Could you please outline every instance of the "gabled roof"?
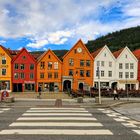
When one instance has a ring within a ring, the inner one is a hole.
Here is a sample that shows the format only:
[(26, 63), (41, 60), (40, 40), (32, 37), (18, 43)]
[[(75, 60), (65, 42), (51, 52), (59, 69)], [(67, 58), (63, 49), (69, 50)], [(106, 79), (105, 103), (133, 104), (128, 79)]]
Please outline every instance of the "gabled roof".
[(22, 48), (13, 59), (12, 62), (14, 62), (19, 56), (23, 51), (27, 51), (25, 52), (31, 57), (34, 62), (36, 61), (34, 57), (25, 49), (27, 48)]
[(91, 58), (93, 59), (93, 58), (89, 51), (80, 38), (75, 45), (64, 55), (62, 59), (64, 59), (75, 47), (76, 45), (77, 47), (77, 44), (81, 43)]
[(48, 52), (51, 52), (57, 60), (61, 63), (63, 62), (57, 57), (53, 51), (49, 49), (49, 50), (45, 52), (37, 58), (37, 63), (39, 63), (44, 57)]
[(1, 45), (0, 46), (5, 52), (6, 52), (8, 56), (12, 59), (12, 57), (8, 49)]
[(122, 49), (121, 49), (117, 51), (113, 52), (114, 57), (117, 58), (118, 58), (118, 57), (122, 52), (124, 49), (123, 47)]
[(99, 54), (104, 47), (103, 47), (101, 48), (100, 48), (94, 52), (90, 54), (94, 57), (92, 58), (94, 58)]
[(135, 56), (136, 57), (138, 58), (136, 59), (140, 59), (140, 49), (138, 49), (132, 52)]

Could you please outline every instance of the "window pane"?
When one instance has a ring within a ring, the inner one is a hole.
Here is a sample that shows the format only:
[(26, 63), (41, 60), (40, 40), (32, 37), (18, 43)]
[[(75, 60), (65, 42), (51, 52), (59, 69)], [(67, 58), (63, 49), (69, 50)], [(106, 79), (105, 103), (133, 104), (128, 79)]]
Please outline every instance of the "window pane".
[(44, 73), (40, 73), (40, 77), (41, 79), (44, 78)]
[(84, 70), (80, 70), (80, 76), (83, 77), (84, 77)]
[(52, 69), (52, 62), (48, 62), (48, 70)]
[(69, 66), (73, 66), (74, 64), (74, 59), (70, 58), (69, 61)]
[(25, 68), (24, 64), (21, 64), (20, 67), (21, 70), (24, 70)]
[(6, 74), (6, 69), (2, 69), (2, 75), (5, 76)]
[(86, 60), (86, 66), (90, 66), (90, 60)]
[(122, 69), (123, 67), (122, 63), (119, 63), (119, 69)]
[(52, 73), (48, 73), (48, 78), (52, 78)]
[(14, 78), (17, 79), (18, 79), (18, 73), (14, 73)]
[(54, 74), (54, 78), (57, 79), (58, 77), (58, 72), (55, 72)]
[(6, 58), (4, 57), (2, 57), (2, 64), (6, 64)]
[(54, 62), (54, 69), (58, 69), (58, 62)]
[(84, 60), (80, 60), (80, 66), (84, 66)]
[(86, 77), (90, 77), (90, 70), (87, 70), (86, 73)]
[(69, 76), (73, 76), (73, 70), (71, 68), (69, 71)]
[(45, 62), (43, 60), (40, 64), (40, 69), (45, 69)]
[(30, 70), (34, 70), (34, 64), (30, 64)]

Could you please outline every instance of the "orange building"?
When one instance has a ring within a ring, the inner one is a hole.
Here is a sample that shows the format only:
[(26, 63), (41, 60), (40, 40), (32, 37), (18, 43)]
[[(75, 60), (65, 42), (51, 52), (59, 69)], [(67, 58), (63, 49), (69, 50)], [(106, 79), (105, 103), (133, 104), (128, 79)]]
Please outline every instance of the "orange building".
[(79, 40), (63, 57), (63, 70), (62, 83), (63, 91), (70, 89), (77, 90), (89, 90), (92, 85), (93, 87), (93, 58), (88, 50), (81, 40)]
[(60, 91), (62, 90), (62, 86), (61, 82), (62, 78), (62, 63), (60, 59), (55, 55), (53, 51), (49, 50), (45, 52), (38, 58), (37, 65), (37, 90), (39, 85), (40, 87), (41, 85), (42, 91)]
[(5, 90), (11, 91), (12, 90), (11, 75), (11, 59), (12, 59), (10, 54), (8, 50), (9, 49), (4, 48), (6, 47), (0, 46), (0, 91)]

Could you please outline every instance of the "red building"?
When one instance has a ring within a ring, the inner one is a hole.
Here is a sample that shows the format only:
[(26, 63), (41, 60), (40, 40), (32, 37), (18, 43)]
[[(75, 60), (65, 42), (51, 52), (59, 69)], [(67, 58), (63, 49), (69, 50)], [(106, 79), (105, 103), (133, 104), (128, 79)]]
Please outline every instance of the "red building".
[(138, 76), (139, 86), (140, 88), (140, 49), (133, 51), (133, 53), (136, 57), (138, 60)]
[(32, 55), (24, 48), (19, 52), (18, 53), (13, 59), (12, 62), (12, 80), (13, 86), (12, 91), (15, 92), (31, 91), (35, 91), (36, 87), (36, 61)]

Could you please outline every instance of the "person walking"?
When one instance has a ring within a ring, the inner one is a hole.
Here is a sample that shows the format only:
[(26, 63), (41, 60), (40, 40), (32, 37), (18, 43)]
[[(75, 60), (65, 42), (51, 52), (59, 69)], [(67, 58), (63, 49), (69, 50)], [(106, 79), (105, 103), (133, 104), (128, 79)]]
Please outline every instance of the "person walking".
[(38, 98), (41, 98), (41, 90), (42, 92), (41, 86), (38, 87), (38, 91), (39, 95)]
[(114, 96), (114, 100), (116, 100), (116, 97), (119, 101), (119, 98), (118, 93), (116, 88), (114, 88), (113, 92)]

